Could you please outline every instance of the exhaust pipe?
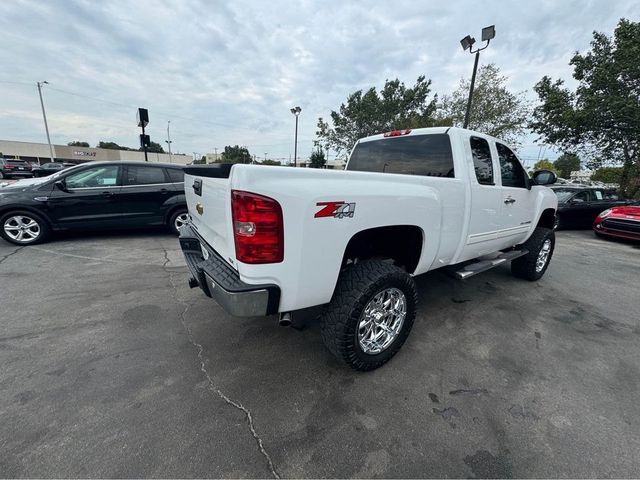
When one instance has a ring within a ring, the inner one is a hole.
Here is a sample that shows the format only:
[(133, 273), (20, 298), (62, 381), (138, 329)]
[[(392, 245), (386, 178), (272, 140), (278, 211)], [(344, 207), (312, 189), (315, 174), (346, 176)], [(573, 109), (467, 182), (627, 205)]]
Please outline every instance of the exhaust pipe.
[(285, 312), (287, 313), (281, 313), (278, 322), (279, 326), (284, 327), (290, 327), (292, 324), (291, 313), (289, 312)]

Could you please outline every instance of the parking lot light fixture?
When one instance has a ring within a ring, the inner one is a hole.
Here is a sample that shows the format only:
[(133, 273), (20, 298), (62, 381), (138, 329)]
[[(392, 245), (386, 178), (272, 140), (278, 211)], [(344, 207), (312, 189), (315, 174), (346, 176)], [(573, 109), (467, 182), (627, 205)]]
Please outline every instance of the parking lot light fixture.
[(295, 116), (295, 131), (294, 152), (294, 167), (298, 166), (297, 165), (297, 146), (298, 124), (298, 118), (301, 112), (301, 107), (297, 106), (290, 109), (291, 113)]
[(55, 160), (49, 132), (48, 126), (45, 109), (43, 100), (42, 91), (42, 85), (49, 84), (46, 80), (41, 82), (37, 82), (37, 86), (42, 110), (44, 123), (46, 132), (47, 139), (49, 147), (50, 153), (51, 163), (55, 162)]
[(475, 39), (469, 35), (465, 36), (460, 42), (463, 50), (475, 55), (474, 64), (470, 87), (469, 94), (465, 116), (463, 128), (468, 128), (472, 97), (479, 58), (480, 51), (486, 49), (493, 38), (495, 38), (495, 25), (493, 25), (482, 28), (482, 41), (486, 42), (484, 46), (473, 51), (473, 46), (475, 43)]

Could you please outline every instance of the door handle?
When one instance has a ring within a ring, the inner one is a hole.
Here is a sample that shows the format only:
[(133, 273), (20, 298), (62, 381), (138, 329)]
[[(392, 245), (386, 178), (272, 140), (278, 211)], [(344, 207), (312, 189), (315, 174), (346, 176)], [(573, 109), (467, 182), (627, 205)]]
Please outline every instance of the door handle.
[(106, 191), (102, 192), (102, 195), (106, 197), (111, 197), (115, 194), (114, 193), (109, 191)]
[(161, 188), (163, 189), (160, 189), (160, 193), (162, 194), (166, 194), (169, 193), (169, 190), (165, 188)]
[(511, 197), (507, 197), (504, 201), (505, 204), (511, 204), (516, 202), (516, 200), (515, 199)]

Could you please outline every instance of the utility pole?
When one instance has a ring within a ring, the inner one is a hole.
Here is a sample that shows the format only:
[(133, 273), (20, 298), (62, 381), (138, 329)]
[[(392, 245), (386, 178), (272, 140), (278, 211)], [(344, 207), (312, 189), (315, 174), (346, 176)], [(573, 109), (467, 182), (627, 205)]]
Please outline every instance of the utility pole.
[(463, 38), (460, 42), (464, 51), (469, 50), (469, 53), (474, 54), (475, 52), (475, 58), (469, 93), (463, 128), (467, 128), (468, 127), (474, 87), (480, 52), (488, 47), (491, 39), (495, 38), (495, 26), (491, 25), (482, 29), (482, 41), (486, 42), (483, 48), (478, 48), (474, 51), (472, 47), (476, 40), (469, 35)]
[(48, 144), (49, 146), (51, 162), (55, 162), (55, 160), (52, 145), (50, 140), (50, 136), (47, 121), (43, 98), (41, 89), (43, 84), (48, 84), (47, 80), (42, 82), (37, 82), (37, 86), (41, 105), (46, 133)]
[(213, 157), (215, 158), (214, 162), (218, 162), (217, 149), (217, 147), (214, 147), (215, 156)]
[(267, 158), (267, 152), (265, 152), (264, 155), (264, 159), (266, 162)]
[(168, 145), (169, 154), (170, 160), (169, 158), (171, 164), (172, 162), (172, 158), (171, 143), (172, 143), (170, 139), (170, 121), (169, 119), (167, 126), (167, 138), (166, 142)]
[(294, 167), (298, 166), (297, 165), (297, 147), (298, 125), (298, 118), (301, 112), (301, 107), (297, 106), (295, 107), (290, 109), (291, 113), (294, 114), (296, 120), (295, 121), (295, 134), (294, 155)]

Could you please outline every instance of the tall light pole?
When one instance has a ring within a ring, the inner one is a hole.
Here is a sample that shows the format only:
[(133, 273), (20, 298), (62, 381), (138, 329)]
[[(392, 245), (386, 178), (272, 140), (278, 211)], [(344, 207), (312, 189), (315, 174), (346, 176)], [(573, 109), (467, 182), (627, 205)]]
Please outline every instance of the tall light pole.
[(49, 83), (46, 81), (41, 82), (37, 82), (37, 86), (41, 105), (46, 133), (48, 144), (49, 146), (51, 162), (55, 162), (55, 160), (52, 145), (50, 139), (49, 131), (47, 121), (45, 109), (43, 101), (42, 92), (42, 85)]
[(301, 112), (301, 107), (297, 106), (295, 107), (290, 109), (291, 113), (294, 114), (295, 118), (295, 134), (294, 155), (294, 167), (298, 166), (297, 165), (297, 146), (298, 124), (298, 118)]
[(172, 141), (170, 139), (170, 119), (167, 123), (167, 140), (164, 141), (168, 144), (169, 155), (170, 159), (169, 159), (171, 164), (172, 162), (172, 156), (171, 145)]
[(482, 41), (487, 42), (484, 46), (473, 51), (473, 46), (476, 40), (469, 35), (463, 38), (460, 42), (464, 51), (469, 50), (470, 55), (475, 53), (474, 64), (469, 94), (465, 116), (463, 128), (467, 128), (469, 123), (469, 119), (476, 74), (479, 58), (480, 51), (481, 51), (487, 48), (490, 42), (495, 36), (495, 24), (482, 29)]

